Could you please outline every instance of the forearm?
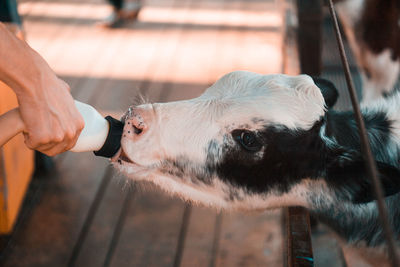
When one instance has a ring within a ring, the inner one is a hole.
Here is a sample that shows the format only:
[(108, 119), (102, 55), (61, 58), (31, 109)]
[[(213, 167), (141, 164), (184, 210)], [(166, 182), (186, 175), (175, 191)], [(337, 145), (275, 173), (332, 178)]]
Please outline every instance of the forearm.
[(49, 68), (42, 58), (31, 48), (25, 42), (18, 39), (10, 32), (6, 28), (1, 22), (0, 24), (0, 80), (4, 82), (12, 88), (17, 95), (33, 96), (37, 93), (33, 87), (38, 84), (41, 84), (39, 80), (41, 76), (40, 73), (42, 68)]
[(25, 127), (24, 128), (25, 142), (28, 147), (38, 150), (49, 155), (54, 155), (70, 149), (75, 143), (80, 133), (84, 126), (84, 121), (75, 106), (68, 84), (59, 79), (43, 58), (25, 43), (14, 36), (0, 23), (0, 79), (11, 87), (16, 94), (19, 104), (19, 111)]

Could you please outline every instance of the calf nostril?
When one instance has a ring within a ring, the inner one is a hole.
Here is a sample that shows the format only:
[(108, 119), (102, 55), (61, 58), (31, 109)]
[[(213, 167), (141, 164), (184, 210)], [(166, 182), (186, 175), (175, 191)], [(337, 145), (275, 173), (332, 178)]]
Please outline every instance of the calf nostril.
[(130, 108), (127, 113), (126, 116), (126, 123), (125, 121), (126, 126), (126, 130), (127, 134), (131, 135), (131, 137), (137, 136), (142, 134), (146, 131), (147, 127), (146, 122), (145, 124), (144, 119), (142, 116), (143, 114), (146, 115), (146, 111), (138, 108)]
[(142, 133), (143, 129), (138, 128), (134, 125), (132, 123), (132, 125), (134, 129), (135, 134), (137, 134), (138, 135)]

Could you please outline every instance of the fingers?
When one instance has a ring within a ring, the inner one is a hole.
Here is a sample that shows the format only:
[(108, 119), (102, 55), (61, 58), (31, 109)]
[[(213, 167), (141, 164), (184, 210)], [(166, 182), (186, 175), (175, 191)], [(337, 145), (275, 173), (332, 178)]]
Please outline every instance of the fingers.
[(81, 132), (82, 132), (84, 125), (85, 124), (80, 124), (82, 125), (79, 125), (78, 129), (76, 129), (75, 133), (71, 136), (69, 136), (69, 140), (70, 140), (69, 144), (65, 147), (66, 152), (67, 151), (74, 147), (79, 137)]
[(29, 134), (25, 134), (25, 141), (26, 145), (30, 148), (41, 152), (49, 156), (53, 156), (62, 153), (71, 149), (75, 145), (84, 126), (84, 125), (81, 121), (77, 121), (73, 128), (66, 130), (59, 129), (54, 131), (50, 133), (43, 133), (37, 134), (33, 133)]

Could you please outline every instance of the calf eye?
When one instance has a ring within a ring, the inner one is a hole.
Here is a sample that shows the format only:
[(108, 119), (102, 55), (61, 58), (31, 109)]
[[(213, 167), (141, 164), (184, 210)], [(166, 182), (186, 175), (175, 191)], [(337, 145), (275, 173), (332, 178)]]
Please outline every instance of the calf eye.
[(256, 136), (253, 132), (246, 130), (234, 130), (233, 132), (232, 130), (232, 135), (236, 142), (237, 142), (245, 149), (252, 152), (256, 152), (262, 149), (262, 145), (258, 140)]

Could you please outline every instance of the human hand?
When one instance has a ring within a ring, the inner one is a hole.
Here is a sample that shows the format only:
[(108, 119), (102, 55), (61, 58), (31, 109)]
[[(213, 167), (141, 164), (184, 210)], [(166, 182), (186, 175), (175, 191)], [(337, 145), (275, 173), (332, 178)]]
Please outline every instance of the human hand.
[(20, 114), (25, 126), (24, 132), (26, 145), (30, 148), (37, 150), (51, 156), (61, 153), (68, 150), (74, 146), (84, 125), (83, 119), (76, 108), (72, 97), (69, 91), (70, 89), (66, 83), (58, 78), (43, 58), (37, 53), (25, 42), (20, 40), (10, 33), (2, 23), (0, 23), (0, 79), (10, 86), (16, 94), (19, 102)]
[(72, 148), (75, 144), (84, 126), (84, 122), (82, 117), (76, 108), (72, 97), (69, 92), (69, 86), (63, 81), (57, 78), (51, 70), (44, 68), (42, 78), (35, 86), (33, 90), (33, 94), (19, 94), (18, 99), (20, 110), (20, 114), (25, 126), (24, 135), (26, 144), (29, 148), (34, 149), (51, 156), (64, 152)]

